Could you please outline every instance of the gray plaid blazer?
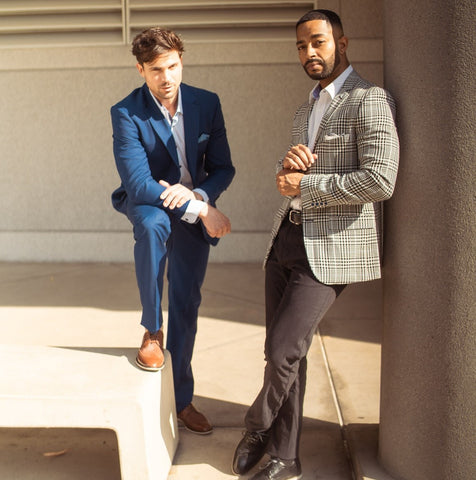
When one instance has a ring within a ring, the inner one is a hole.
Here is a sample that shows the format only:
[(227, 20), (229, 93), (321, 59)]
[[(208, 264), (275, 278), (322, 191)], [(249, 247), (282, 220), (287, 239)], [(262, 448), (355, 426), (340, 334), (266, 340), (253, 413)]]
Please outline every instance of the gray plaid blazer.
[[(321, 122), (313, 151), (317, 154), (317, 159), (301, 181), (301, 192), (303, 212), (303, 229), (304, 241), (310, 266), (317, 279), (326, 284), (345, 284), (376, 279), (381, 277), (382, 235), (383, 211), (381, 202), (391, 197), (396, 179), (399, 156), (399, 145), (395, 122), (395, 104), (389, 93), (363, 79), (354, 70), (349, 76), (329, 107)], [(296, 112), (293, 125), (291, 145), (308, 144), (308, 121), (312, 105), (305, 103)], [(265, 263), (282, 221), (290, 207), (291, 197), (286, 197), (276, 215)], [(278, 172), (282, 167), (282, 159), (277, 166)]]

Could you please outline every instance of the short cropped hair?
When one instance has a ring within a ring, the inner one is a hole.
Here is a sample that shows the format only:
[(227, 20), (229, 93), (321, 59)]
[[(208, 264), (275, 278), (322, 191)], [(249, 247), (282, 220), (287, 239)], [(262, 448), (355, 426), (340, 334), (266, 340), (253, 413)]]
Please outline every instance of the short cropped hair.
[(296, 24), (296, 30), (298, 26), (309, 21), (316, 20), (323, 20), (330, 24), (332, 28), (335, 37), (340, 37), (343, 33), (343, 28), (341, 20), (338, 14), (330, 10), (322, 9), (316, 9), (308, 12), (299, 19)]
[(145, 30), (136, 36), (132, 43), (132, 53), (136, 58), (138, 63), (142, 65), (153, 61), (160, 55), (173, 50), (177, 51), (181, 57), (184, 51), (184, 46), (180, 37), (172, 31), (157, 27), (153, 27)]

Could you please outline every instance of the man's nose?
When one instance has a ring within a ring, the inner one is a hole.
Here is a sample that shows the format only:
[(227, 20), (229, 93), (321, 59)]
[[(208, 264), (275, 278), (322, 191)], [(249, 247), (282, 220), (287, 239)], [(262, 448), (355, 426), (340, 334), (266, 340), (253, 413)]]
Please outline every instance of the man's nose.
[(313, 46), (311, 44), (307, 46), (306, 53), (307, 58), (316, 58), (317, 56), (317, 54)]
[(160, 73), (160, 79), (161, 83), (169, 83), (169, 82), (171, 78), (171, 73), (167, 70), (165, 70)]

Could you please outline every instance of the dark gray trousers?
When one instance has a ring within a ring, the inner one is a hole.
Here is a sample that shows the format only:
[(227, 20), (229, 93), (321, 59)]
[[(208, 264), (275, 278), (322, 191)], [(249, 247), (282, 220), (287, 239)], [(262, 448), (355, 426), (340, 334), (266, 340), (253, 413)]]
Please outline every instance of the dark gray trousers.
[(307, 355), (319, 322), (346, 285), (326, 285), (319, 282), (310, 269), (303, 241), (302, 226), (297, 226), (285, 219), (274, 242), (266, 267), (265, 293), (266, 297), (266, 315), (265, 366), (263, 386), (257, 397), (246, 414), (245, 423), (247, 431), (260, 432), (270, 430), (271, 436), (268, 450), (269, 454), (286, 460), (299, 458), (299, 443), (303, 413), (303, 402), (306, 383)]

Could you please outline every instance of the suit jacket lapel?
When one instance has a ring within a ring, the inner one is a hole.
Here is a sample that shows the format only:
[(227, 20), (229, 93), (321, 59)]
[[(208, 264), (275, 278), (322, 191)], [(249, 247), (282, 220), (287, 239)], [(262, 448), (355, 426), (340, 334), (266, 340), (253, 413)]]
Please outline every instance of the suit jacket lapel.
[(347, 97), (348, 97), (349, 93), (348, 92), (353, 89), (355, 85), (360, 79), (359, 75), (354, 71), (352, 71), (337, 94), (332, 101), (322, 119), (319, 128), (318, 133), (316, 137), (316, 142), (314, 146), (314, 151), (318, 141), (322, 141), (322, 136), (325, 129), (329, 120), (334, 112)]
[(182, 84), (181, 87), (182, 101), (184, 120), (185, 143), (188, 168), (190, 172), (194, 185), (196, 181), (197, 165), (197, 155), (199, 132), (199, 119), (200, 112), (198, 103), (187, 85)]
[(303, 121), (299, 123), (299, 138), (297, 142), (304, 145), (308, 145), (309, 141), (309, 135), (308, 131), (309, 127), (309, 118), (312, 111), (312, 104), (307, 103), (303, 108), (302, 113), (302, 117)]
[(145, 98), (146, 111), (149, 117), (150, 124), (156, 132), (173, 160), (178, 166), (179, 164), (176, 146), (169, 124), (152, 98), (148, 86), (144, 84), (143, 88), (144, 100)]

